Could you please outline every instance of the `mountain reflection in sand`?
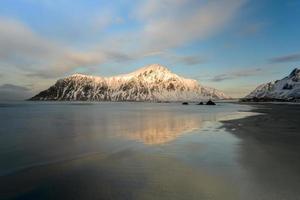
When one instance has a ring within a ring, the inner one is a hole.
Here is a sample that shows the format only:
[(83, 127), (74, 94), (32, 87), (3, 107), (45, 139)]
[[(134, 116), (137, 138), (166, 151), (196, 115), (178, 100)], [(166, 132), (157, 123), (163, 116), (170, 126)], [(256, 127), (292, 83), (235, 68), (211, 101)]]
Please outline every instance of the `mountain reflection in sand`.
[(145, 115), (142, 117), (136, 118), (136, 123), (128, 125), (127, 124), (126, 129), (121, 130), (123, 131), (116, 135), (119, 136), (124, 137), (131, 140), (136, 140), (141, 142), (147, 145), (154, 145), (163, 144), (174, 140), (184, 134), (188, 134), (194, 130), (202, 128), (203, 123), (202, 119), (196, 117), (192, 115), (172, 115), (172, 113), (162, 113), (158, 116), (149, 115)]
[(135, 140), (147, 145), (155, 145), (164, 144), (172, 141), (186, 134), (191, 134), (194, 130), (199, 130), (205, 127), (206, 122), (218, 121), (229, 120), (246, 117), (248, 116), (257, 115), (257, 113), (245, 112), (235, 112), (228, 114), (223, 113), (219, 113), (214, 115), (204, 116), (206, 115), (201, 116), (193, 114), (194, 113), (189, 114), (183, 113), (179, 114), (175, 114), (171, 112), (155, 111), (151, 113), (141, 113), (134, 117), (134, 121), (129, 120), (125, 123), (122, 122), (125, 120), (120, 120), (115, 127), (118, 131), (114, 136), (124, 138), (131, 140)]

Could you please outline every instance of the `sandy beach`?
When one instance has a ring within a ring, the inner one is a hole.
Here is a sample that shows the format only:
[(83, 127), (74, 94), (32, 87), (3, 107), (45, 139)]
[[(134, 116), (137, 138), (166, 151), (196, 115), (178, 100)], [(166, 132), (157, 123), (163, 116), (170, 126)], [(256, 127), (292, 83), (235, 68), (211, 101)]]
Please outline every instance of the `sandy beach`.
[(230, 132), (241, 139), (239, 161), (241, 164), (251, 176), (251, 180), (246, 180), (255, 184), (248, 184), (247, 192), (254, 191), (249, 195), (257, 198), (252, 199), (300, 199), (300, 193), (299, 189), (300, 181), (300, 107), (299, 105), (275, 104), (251, 104), (256, 108), (251, 111), (262, 113), (262, 115), (252, 116), (246, 118), (224, 122), (224, 127)]

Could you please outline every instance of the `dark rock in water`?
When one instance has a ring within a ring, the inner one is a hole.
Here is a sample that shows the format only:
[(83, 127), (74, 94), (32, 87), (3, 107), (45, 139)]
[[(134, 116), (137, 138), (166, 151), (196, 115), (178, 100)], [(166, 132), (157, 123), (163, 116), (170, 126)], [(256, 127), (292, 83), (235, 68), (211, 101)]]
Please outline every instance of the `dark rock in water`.
[(203, 104), (205, 103), (201, 102), (196, 105), (205, 105)]
[(189, 105), (189, 103), (187, 102), (183, 102), (182, 105)]
[(209, 100), (206, 104), (207, 105), (216, 105), (213, 101)]

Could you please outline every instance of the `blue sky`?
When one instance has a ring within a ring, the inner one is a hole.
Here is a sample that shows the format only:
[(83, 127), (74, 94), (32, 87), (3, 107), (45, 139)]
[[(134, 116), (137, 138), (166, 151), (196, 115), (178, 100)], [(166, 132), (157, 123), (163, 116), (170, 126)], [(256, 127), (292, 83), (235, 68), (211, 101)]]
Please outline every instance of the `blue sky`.
[(142, 66), (154, 63), (159, 63), (165, 65), (173, 72), (183, 76), (196, 79), (202, 84), (218, 88), (235, 97), (242, 97), (251, 91), (259, 84), (283, 77), (300, 64), (300, 0), (273, 1), (267, 0), (130, 0), (29, 0), (1, 0), (0, 5), (0, 93), (7, 93), (16, 91), (19, 95), (11, 95), (26, 97), (41, 90), (45, 89), (59, 78), (78, 72), (96, 75), (107, 76), (130, 72)]

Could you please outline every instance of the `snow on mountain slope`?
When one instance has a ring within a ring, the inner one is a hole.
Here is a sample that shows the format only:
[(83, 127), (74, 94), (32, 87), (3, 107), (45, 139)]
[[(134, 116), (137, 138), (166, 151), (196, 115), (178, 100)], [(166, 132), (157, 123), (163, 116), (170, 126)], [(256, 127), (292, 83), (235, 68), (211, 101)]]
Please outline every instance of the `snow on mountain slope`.
[(179, 76), (173, 73), (163, 66), (158, 64), (154, 64), (142, 68), (132, 73), (110, 77), (102, 77), (90, 76), (79, 74), (75, 74), (66, 78), (57, 81), (55, 85), (31, 98), (31, 100), (55, 100), (106, 101), (198, 101), (211, 98), (214, 99), (226, 99), (230, 97), (215, 89), (201, 86), (196, 80), (188, 79)]
[(290, 74), (290, 75), (280, 80), (275, 81), (260, 85), (253, 91), (242, 100), (246, 101), (270, 101), (274, 100), (285, 101), (295, 101), (300, 100), (300, 69), (295, 68)]

